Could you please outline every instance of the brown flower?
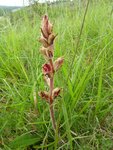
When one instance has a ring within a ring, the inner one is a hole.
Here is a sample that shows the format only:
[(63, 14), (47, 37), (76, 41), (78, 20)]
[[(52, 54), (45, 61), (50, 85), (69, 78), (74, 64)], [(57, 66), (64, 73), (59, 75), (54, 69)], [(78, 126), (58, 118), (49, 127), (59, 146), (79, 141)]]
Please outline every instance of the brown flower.
[(40, 44), (41, 42), (46, 49), (49, 45), (46, 39), (42, 37), (39, 39)]
[(49, 76), (47, 77), (51, 77), (52, 69), (50, 64), (44, 64), (42, 67), (43, 74)]
[(53, 46), (49, 46), (48, 48), (42, 47), (41, 47), (40, 51), (41, 53), (45, 58), (47, 60), (51, 59), (53, 56)]
[(50, 97), (48, 92), (44, 91), (39, 92), (38, 94), (41, 98), (47, 100), (45, 101), (49, 102)]
[(57, 70), (62, 66), (64, 59), (65, 58), (61, 57), (54, 61), (54, 41), (57, 35), (53, 33), (53, 26), (49, 20), (47, 15), (44, 15), (42, 22), (41, 31), (41, 38), (39, 40), (42, 45), (41, 49), (40, 50), (41, 54), (43, 55), (47, 62), (42, 67), (43, 76), (46, 83), (49, 87), (49, 92), (43, 91), (39, 92), (39, 96), (43, 99), (44, 99), (49, 103), (50, 113), (51, 118), (53, 127), (56, 132), (56, 125), (54, 113), (54, 106), (52, 105), (54, 101), (54, 99), (58, 97), (60, 95), (61, 89), (62, 88), (58, 88), (58, 87), (54, 89), (54, 76)]
[(52, 94), (54, 99), (60, 95), (61, 89), (62, 88), (58, 88), (58, 87), (54, 89)]
[(47, 15), (44, 15), (42, 22), (42, 26), (41, 30), (42, 34), (44, 37), (44, 38), (48, 38), (50, 34), (51, 34), (53, 29), (53, 25), (49, 22), (48, 17)]
[(55, 59), (54, 66), (54, 70), (57, 71), (62, 65), (64, 61), (64, 58), (63, 57), (59, 57), (56, 61)]
[(48, 38), (48, 44), (51, 44), (49, 45), (53, 44), (53, 42), (55, 38), (57, 35), (55, 35), (52, 33), (51, 33)]
[(46, 14), (43, 18), (42, 22), (42, 26), (41, 31), (44, 37), (47, 38), (48, 38), (49, 35), (48, 30), (48, 16)]

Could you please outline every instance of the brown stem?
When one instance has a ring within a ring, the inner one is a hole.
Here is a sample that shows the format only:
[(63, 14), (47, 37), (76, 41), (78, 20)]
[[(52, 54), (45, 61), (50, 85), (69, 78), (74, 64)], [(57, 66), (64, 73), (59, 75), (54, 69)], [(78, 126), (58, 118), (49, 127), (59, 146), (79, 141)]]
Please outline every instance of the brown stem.
[(55, 131), (56, 129), (56, 125), (55, 121), (54, 112), (53, 104), (50, 104), (50, 114), (52, 122), (52, 124)]
[(50, 79), (50, 104), (49, 102), (50, 108), (50, 114), (52, 122), (52, 123), (54, 130), (56, 130), (56, 126), (54, 114), (53, 102), (53, 98), (52, 94), (54, 87), (54, 68), (52, 59), (50, 59), (50, 63), (52, 68), (52, 74), (53, 74), (51, 78)]
[(53, 60), (51, 58), (49, 61), (51, 66), (53, 75), (54, 75), (54, 69)]

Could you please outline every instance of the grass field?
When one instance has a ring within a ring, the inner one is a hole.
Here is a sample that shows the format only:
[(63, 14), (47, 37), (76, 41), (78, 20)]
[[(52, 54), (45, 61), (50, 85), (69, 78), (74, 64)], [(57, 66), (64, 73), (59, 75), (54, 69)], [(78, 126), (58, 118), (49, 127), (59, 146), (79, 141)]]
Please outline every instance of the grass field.
[[(62, 5), (44, 6), (36, 7), (36, 6), (27, 8), (9, 15), (6, 19), (0, 21), (0, 150), (41, 150), (39, 149), (58, 150), (113, 150), (113, 21), (112, 4), (110, 1), (106, 2), (102, 0), (98, 0), (98, 2), (91, 2), (90, 0), (84, 23), (83, 21), (86, 5), (82, 3), (81, 4), (75, 3), (74, 5), (60, 3)], [(41, 44), (37, 40), (40, 36), (40, 26), (42, 17), (46, 12), (50, 19), (54, 24), (54, 32), (59, 34), (58, 35), (55, 42), (55, 59), (59, 56), (64, 56), (65, 60), (62, 68), (55, 77), (55, 85), (63, 88), (63, 91), (60, 97), (54, 102), (55, 112), (55, 116), (60, 134), (60, 140), (57, 133), (54, 134), (49, 114), (49, 108), (46, 102), (40, 99), (37, 92), (47, 88), (44, 83), (41, 71), (41, 67), (44, 62), (44, 60), (39, 50)], [(34, 104), (34, 94), (36, 90), (37, 104), (36, 108)]]

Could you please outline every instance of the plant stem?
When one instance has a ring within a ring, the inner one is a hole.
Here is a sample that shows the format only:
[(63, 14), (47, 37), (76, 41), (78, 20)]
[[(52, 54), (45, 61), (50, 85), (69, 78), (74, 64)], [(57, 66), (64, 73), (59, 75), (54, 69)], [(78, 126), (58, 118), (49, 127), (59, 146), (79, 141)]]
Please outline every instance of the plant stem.
[(53, 98), (52, 94), (54, 87), (54, 68), (52, 59), (50, 59), (50, 63), (52, 68), (52, 73), (53, 75), (50, 79), (50, 104), (49, 102), (50, 108), (50, 115), (52, 122), (52, 123), (54, 130), (56, 130), (56, 126), (54, 114), (53, 102)]
[(52, 122), (52, 127), (53, 125), (54, 130), (56, 130), (56, 125), (55, 121), (54, 112), (53, 104), (50, 104), (50, 114)]

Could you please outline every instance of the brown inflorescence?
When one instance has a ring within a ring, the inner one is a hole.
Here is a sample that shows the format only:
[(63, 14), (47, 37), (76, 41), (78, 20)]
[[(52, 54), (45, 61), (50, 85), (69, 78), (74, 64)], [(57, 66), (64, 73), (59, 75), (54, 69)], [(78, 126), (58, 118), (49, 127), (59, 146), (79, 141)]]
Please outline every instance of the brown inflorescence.
[(43, 91), (39, 92), (39, 95), (41, 98), (46, 100), (47, 103), (48, 101), (50, 108), (50, 115), (52, 122), (54, 130), (55, 128), (56, 130), (56, 125), (54, 115), (53, 105), (54, 99), (58, 97), (60, 95), (61, 89), (62, 88), (54, 88), (54, 75), (57, 70), (62, 66), (64, 59), (63, 57), (60, 57), (53, 61), (54, 53), (54, 41), (56, 37), (56, 36), (53, 32), (53, 26), (50, 22), (47, 15), (44, 15), (43, 20), (42, 18), (41, 33), (41, 38), (39, 40), (40, 43), (42, 43), (42, 46), (40, 50), (41, 53), (44, 57), (46, 61), (46, 62), (42, 67), (42, 71), (44, 78), (45, 81), (49, 87), (49, 92), (45, 91)]

